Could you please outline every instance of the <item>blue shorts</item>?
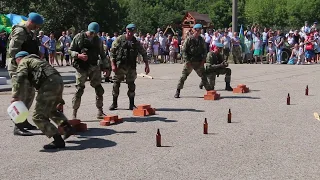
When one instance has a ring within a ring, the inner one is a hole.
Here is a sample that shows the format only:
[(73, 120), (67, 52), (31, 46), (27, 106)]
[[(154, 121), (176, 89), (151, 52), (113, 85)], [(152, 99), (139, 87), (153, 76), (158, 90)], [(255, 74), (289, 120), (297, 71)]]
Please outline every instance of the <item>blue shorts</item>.
[(306, 58), (309, 59), (313, 58), (315, 55), (314, 51), (312, 50), (306, 50), (305, 55)]

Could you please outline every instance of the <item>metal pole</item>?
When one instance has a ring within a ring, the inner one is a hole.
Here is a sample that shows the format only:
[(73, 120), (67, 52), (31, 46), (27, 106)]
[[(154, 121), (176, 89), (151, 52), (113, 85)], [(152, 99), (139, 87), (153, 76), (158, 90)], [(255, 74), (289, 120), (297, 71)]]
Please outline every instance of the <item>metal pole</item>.
[(237, 23), (238, 17), (238, 0), (233, 0), (232, 7), (232, 32), (238, 32), (237, 28), (238, 26), (238, 21)]

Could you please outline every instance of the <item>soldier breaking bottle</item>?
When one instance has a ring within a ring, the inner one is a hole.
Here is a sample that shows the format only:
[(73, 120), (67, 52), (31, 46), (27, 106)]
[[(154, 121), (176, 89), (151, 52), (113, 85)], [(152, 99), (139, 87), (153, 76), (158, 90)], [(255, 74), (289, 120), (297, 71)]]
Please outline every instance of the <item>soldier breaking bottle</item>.
[[(98, 108), (97, 119), (103, 119), (105, 115), (103, 111), (103, 99), (104, 89), (101, 84), (101, 70), (109, 74), (111, 68), (110, 64), (103, 49), (103, 46), (101, 41), (97, 34), (99, 31), (99, 23), (93, 22), (88, 25), (88, 29), (86, 32), (82, 32), (76, 35), (73, 40), (70, 47), (71, 55), (74, 59), (73, 65), (76, 70), (76, 92), (72, 100), (73, 108), (73, 118), (76, 119), (77, 117), (77, 112), (80, 106), (81, 102), (81, 98), (84, 92), (85, 86), (85, 82), (89, 76), (90, 84), (95, 90), (96, 96), (96, 107)], [(100, 61), (98, 60), (100, 56)]]
[[(222, 57), (221, 53), (223, 46), (223, 44), (219, 43), (216, 43), (213, 51), (208, 53), (207, 55), (206, 62), (204, 65), (205, 69), (205, 72), (209, 81), (210, 88), (213, 90), (214, 90), (216, 76), (218, 76), (224, 74), (225, 74), (225, 81), (226, 83), (225, 90), (229, 91), (233, 91), (233, 89), (230, 85), (231, 77), (231, 70), (230, 68), (226, 68), (228, 67), (228, 63), (227, 62), (223, 60), (223, 55)], [(203, 86), (202, 81), (199, 86), (200, 88), (201, 90)]]
[(187, 37), (183, 45), (182, 50), (182, 57), (185, 62), (182, 72), (182, 76), (180, 77), (176, 92), (174, 97), (176, 98), (180, 98), (180, 90), (183, 89), (184, 82), (185, 82), (187, 78), (194, 69), (198, 75), (201, 79), (206, 90), (211, 90), (206, 76), (204, 73), (204, 68), (205, 58), (207, 53), (207, 49), (206, 44), (204, 40), (200, 35), (201, 33), (202, 25), (200, 24), (196, 24), (193, 28), (193, 34)]
[[(32, 12), (30, 13), (27, 21), (14, 26), (11, 33), (9, 37), (9, 47), (8, 52), (11, 58), (12, 58), (8, 65), (8, 70), (11, 80), (13, 86), (12, 91), (13, 94), (17, 92), (14, 86), (17, 82), (16, 81), (16, 75), (17, 65), (14, 57), (17, 53), (21, 51), (25, 51), (31, 54), (39, 54), (39, 45), (35, 35), (33, 31), (39, 29), (44, 22), (43, 18), (40, 14)], [(24, 103), (29, 110), (34, 100), (35, 94), (35, 89), (30, 84), (28, 80), (24, 84), (26, 90), (21, 93), (19, 99), (24, 102)], [(32, 125), (27, 120), (22, 123), (16, 124), (14, 130), (14, 135), (29, 136), (33, 135), (29, 130), (33, 130), (38, 129)]]
[(134, 36), (134, 33), (137, 27), (133, 24), (126, 25), (126, 34), (121, 35), (114, 41), (110, 50), (110, 55), (112, 67), (113, 72), (115, 73), (114, 80), (112, 95), (113, 95), (113, 104), (109, 108), (109, 110), (115, 110), (118, 106), (117, 102), (119, 94), (119, 90), (121, 82), (125, 79), (128, 86), (128, 90), (127, 94), (129, 98), (129, 109), (132, 110), (135, 108), (134, 100), (135, 94), (136, 84), (135, 86), (135, 81), (137, 77), (136, 66), (136, 61), (138, 53), (142, 55), (145, 66), (145, 71), (147, 75), (150, 72), (147, 54), (145, 50), (140, 43)]
[[(24, 83), (28, 80), (33, 87), (38, 90), (36, 100), (35, 111), (33, 114), (32, 118), (34, 122), (41, 131), (49, 138), (53, 137), (54, 141), (49, 144), (43, 146), (44, 149), (48, 149), (65, 148), (65, 140), (75, 132), (71, 126), (68, 122), (68, 120), (62, 112), (57, 109), (57, 106), (64, 103), (62, 96), (64, 86), (62, 78), (58, 71), (54, 68), (46, 61), (40, 60), (39, 56), (33, 54), (29, 55), (29, 53), (25, 51), (21, 51), (15, 55), (15, 60), (18, 65), (16, 79), (17, 83), (13, 85), (16, 91), (12, 96), (12, 103), (19, 100), (20, 94), (29, 90), (25, 88)], [(64, 133), (64, 139), (60, 135), (57, 128), (51, 123), (49, 119), (53, 120), (58, 126), (63, 127)]]

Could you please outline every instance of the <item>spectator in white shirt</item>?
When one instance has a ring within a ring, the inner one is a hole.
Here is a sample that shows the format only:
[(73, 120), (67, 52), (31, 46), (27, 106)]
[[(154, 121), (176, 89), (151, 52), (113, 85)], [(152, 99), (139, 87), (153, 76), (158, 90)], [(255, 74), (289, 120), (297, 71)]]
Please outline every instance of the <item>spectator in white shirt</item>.
[(301, 28), (301, 31), (305, 34), (309, 33), (310, 31), (310, 26), (309, 28), (308, 23), (309, 22), (305, 21), (305, 25)]
[(224, 31), (224, 35), (225, 36), (221, 37), (221, 43), (224, 45), (223, 50), (223, 59), (226, 61), (228, 61), (228, 58), (230, 54), (231, 44), (231, 39), (228, 35), (228, 34), (227, 30), (225, 33)]
[(215, 31), (213, 36), (211, 38), (210, 48), (213, 49), (214, 49), (216, 43), (220, 43), (220, 38), (221, 38), (218, 31)]
[(207, 50), (208, 53), (210, 50), (210, 41), (211, 43), (212, 30), (207, 30), (209, 31), (205, 33), (205, 39)]

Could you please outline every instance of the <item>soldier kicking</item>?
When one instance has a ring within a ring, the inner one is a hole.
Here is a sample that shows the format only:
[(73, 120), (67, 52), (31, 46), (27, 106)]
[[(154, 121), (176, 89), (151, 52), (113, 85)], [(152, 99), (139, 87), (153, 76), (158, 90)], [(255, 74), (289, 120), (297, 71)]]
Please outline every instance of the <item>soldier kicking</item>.
[(204, 40), (200, 35), (201, 33), (202, 25), (200, 24), (196, 24), (193, 28), (193, 35), (188, 36), (183, 45), (182, 50), (182, 56), (183, 60), (185, 60), (184, 66), (182, 71), (182, 75), (180, 78), (178, 83), (176, 92), (174, 96), (176, 98), (180, 98), (180, 90), (183, 89), (184, 82), (185, 82), (187, 78), (194, 69), (200, 78), (201, 77), (202, 82), (206, 90), (211, 90), (206, 76), (204, 73), (204, 67), (205, 59), (207, 52), (206, 44)]

